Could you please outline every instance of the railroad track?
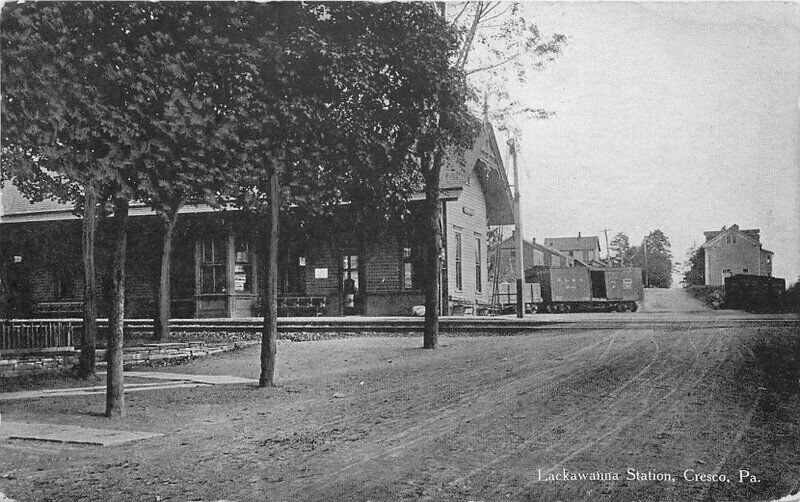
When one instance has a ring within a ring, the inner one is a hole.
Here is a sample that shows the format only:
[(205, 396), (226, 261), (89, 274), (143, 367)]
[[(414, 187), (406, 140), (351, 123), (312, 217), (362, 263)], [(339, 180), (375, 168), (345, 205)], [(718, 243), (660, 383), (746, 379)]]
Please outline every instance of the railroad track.
[[(557, 315), (537, 314), (520, 319), (509, 317), (442, 317), (439, 322), (440, 333), (444, 335), (463, 334), (509, 335), (532, 331), (568, 329), (666, 329), (719, 328), (751, 326), (762, 327), (800, 327), (800, 320), (797, 316), (779, 315), (673, 315), (639, 313), (641, 314), (570, 314)], [(278, 318), (278, 332), (285, 335), (296, 333), (316, 334), (401, 335), (421, 335), (423, 330), (423, 319), (418, 317), (319, 317), (315, 318)], [(221, 332), (259, 333), (263, 326), (263, 318), (219, 319), (174, 319), (169, 322), (173, 333)], [(149, 319), (126, 319), (125, 324), (125, 333), (147, 333), (153, 331), (153, 321)], [(79, 329), (82, 323), (80, 319), (40, 319), (36, 320), (15, 320), (11, 322), (16, 324), (58, 322), (69, 322)], [(108, 322), (104, 319), (98, 319), (98, 330), (107, 330)]]

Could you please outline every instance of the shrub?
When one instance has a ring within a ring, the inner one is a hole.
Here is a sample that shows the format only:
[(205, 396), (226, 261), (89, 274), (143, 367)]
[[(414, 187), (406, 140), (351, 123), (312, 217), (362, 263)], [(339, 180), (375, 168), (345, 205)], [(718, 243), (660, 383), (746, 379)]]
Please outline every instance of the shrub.
[(724, 308), (724, 287), (720, 286), (699, 285), (695, 285), (685, 288), (690, 295), (704, 303), (708, 307), (716, 310)]

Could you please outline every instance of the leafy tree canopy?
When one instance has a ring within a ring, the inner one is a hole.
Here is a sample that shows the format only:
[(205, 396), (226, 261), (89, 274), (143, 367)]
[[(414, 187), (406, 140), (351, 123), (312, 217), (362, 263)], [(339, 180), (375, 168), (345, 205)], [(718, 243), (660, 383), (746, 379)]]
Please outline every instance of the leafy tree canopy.
[(633, 262), (633, 258), (635, 254), (635, 250), (631, 247), (628, 236), (622, 232), (618, 232), (608, 245), (612, 253), (611, 260), (612, 266), (618, 267), (631, 266)]
[(661, 230), (656, 229), (652, 231), (644, 238), (642, 246), (638, 247), (633, 258), (634, 266), (643, 268), (643, 273), (647, 278), (647, 286), (659, 288), (669, 288), (672, 283), (672, 273), (674, 268), (674, 264), (672, 260), (671, 246), (669, 240)]
[(688, 259), (685, 265), (685, 271), (681, 282), (685, 287), (705, 284), (705, 249), (700, 246), (693, 246), (688, 253)]

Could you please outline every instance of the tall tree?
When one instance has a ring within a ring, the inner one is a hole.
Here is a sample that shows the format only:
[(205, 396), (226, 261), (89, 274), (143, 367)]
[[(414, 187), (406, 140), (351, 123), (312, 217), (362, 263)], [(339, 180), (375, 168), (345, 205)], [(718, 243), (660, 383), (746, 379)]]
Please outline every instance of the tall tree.
[[(124, 313), (124, 275), (126, 256), (126, 231), (129, 200), (143, 198), (151, 131), (140, 118), (152, 109), (157, 87), (149, 77), (148, 61), (160, 39), (143, 40), (142, 35), (159, 31), (151, 23), (165, 21), (153, 12), (143, 12), (138, 4), (86, 3), (15, 4), (3, 13), (3, 48), (14, 57), (3, 59), (3, 75), (13, 91), (4, 97), (3, 117), (12, 132), (6, 139), (10, 147), (23, 153), (27, 161), (15, 166), (15, 182), (34, 188), (38, 180), (45, 179), (49, 196), (62, 196), (78, 185), (86, 192), (86, 212), (92, 211), (92, 195), (99, 194), (98, 200), (112, 200), (114, 215), (114, 249), (112, 263), (113, 291), (109, 319), (107, 416), (123, 416), (124, 410), (122, 379), (122, 356)], [(84, 257), (87, 270), (91, 267), (91, 255)], [(87, 273), (86, 298), (92, 292)], [(91, 234), (83, 232), (88, 250)], [(87, 324), (94, 317), (86, 313)], [(169, 31), (169, 26), (159, 25), (161, 29)]]
[(449, 84), (441, 86), (436, 100), (431, 103), (432, 117), (429, 132), (421, 139), (420, 164), (425, 184), (426, 246), (425, 317), (423, 335), (423, 348), (438, 348), (440, 298), (439, 289), (442, 254), (441, 204), (439, 197), (441, 167), (445, 161), (458, 159), (462, 150), (471, 147), (477, 131), (475, 116), (464, 113), (466, 101), (479, 102), (488, 116), (490, 97), (495, 104), (492, 115), (501, 122), (501, 128), (517, 135), (520, 131), (507, 119), (511, 115), (525, 115), (541, 118), (549, 117), (551, 113), (511, 99), (505, 87), (510, 74), (520, 80), (525, 80), (528, 70), (543, 68), (544, 63), (560, 53), (565, 37), (557, 34), (548, 39), (542, 38), (537, 27), (520, 15), (519, 3), (478, 1), (449, 4), (444, 2), (439, 4), (441, 15), (459, 35), (454, 45), (449, 46), (447, 52), (450, 63)]
[(628, 236), (622, 232), (618, 232), (609, 244), (609, 247), (613, 254), (611, 257), (612, 266), (621, 267), (631, 266), (633, 262), (633, 258), (635, 251), (630, 245)]
[(641, 246), (637, 248), (633, 261), (634, 265), (643, 269), (643, 274), (646, 274), (648, 286), (658, 288), (669, 288), (672, 283), (672, 274), (674, 267), (669, 240), (661, 230), (656, 229), (652, 231), (644, 238)]
[[(464, 133), (465, 128), (454, 128), (456, 110), (467, 116), (461, 92), (450, 81), (456, 77), (448, 66), (448, 47), (452, 47), (455, 37), (430, 4), (417, 3), (371, 4), (366, 3), (334, 4), (305, 4), (281, 8), (275, 34), (284, 51), (282, 80), (269, 86), (259, 85), (252, 91), (257, 94), (265, 89), (282, 89), (280, 109), (259, 116), (277, 117), (280, 127), (265, 135), (264, 122), (247, 137), (271, 139), (260, 147), (264, 150), (262, 165), (253, 164), (251, 183), (243, 183), (246, 207), (269, 207), (269, 221), (275, 222), (277, 209), (290, 207), (294, 215), (326, 213), (333, 206), (357, 202), (361, 209), (355, 210), (362, 222), (378, 222), (374, 214), (384, 214), (412, 192), (416, 182), (411, 169), (417, 166), (409, 155), (458, 142), (445, 140)], [(260, 385), (273, 385), (276, 294), (268, 277)], [(446, 131), (456, 131), (447, 138), (440, 132), (432, 101), (446, 97)], [(278, 244), (276, 231), (268, 231), (270, 260), (276, 259)], [(280, 205), (273, 203), (269, 194), (280, 194)], [(391, 204), (381, 202), (381, 195), (390, 195)]]
[(685, 271), (681, 282), (685, 287), (705, 284), (705, 249), (701, 246), (693, 246), (688, 252), (688, 258), (685, 264)]
[(4, 150), (15, 152), (4, 167), (22, 191), (35, 200), (46, 197), (75, 202), (84, 209), (83, 238), (84, 270), (84, 326), (79, 371), (83, 376), (94, 372), (95, 321), (96, 313), (94, 255), (95, 202), (99, 203), (115, 194), (125, 196), (127, 183), (136, 178), (127, 173), (131, 163), (127, 162), (131, 127), (122, 119), (120, 86), (113, 79), (114, 66), (108, 63), (113, 50), (108, 47), (124, 31), (122, 5), (100, 7), (87, 4), (5, 4), (2, 13), (2, 51), (3, 104), (2, 113)]
[(155, 339), (168, 336), (170, 309), (170, 278), (172, 239), (180, 210), (188, 203), (209, 203), (216, 206), (226, 194), (228, 186), (235, 185), (237, 173), (237, 145), (235, 115), (237, 81), (252, 70), (241, 59), (229, 57), (241, 50), (246, 29), (253, 29), (246, 21), (247, 10), (237, 6), (208, 3), (166, 2), (134, 5), (132, 15), (143, 21), (131, 28), (129, 45), (143, 48), (121, 70), (137, 106), (130, 108), (130, 118), (136, 123), (140, 141), (145, 145), (141, 158), (144, 173), (137, 191), (138, 199), (152, 207), (163, 224), (161, 266), (154, 330)]

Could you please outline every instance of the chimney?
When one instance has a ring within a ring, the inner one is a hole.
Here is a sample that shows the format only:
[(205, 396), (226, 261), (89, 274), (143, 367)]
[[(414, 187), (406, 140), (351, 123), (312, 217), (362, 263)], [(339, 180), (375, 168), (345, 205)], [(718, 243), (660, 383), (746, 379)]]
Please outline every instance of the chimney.
[(581, 237), (581, 233), (579, 230), (578, 235), (578, 239), (582, 238)]

